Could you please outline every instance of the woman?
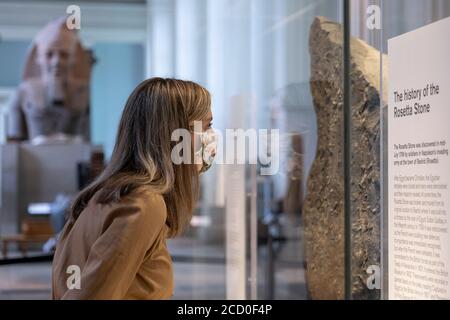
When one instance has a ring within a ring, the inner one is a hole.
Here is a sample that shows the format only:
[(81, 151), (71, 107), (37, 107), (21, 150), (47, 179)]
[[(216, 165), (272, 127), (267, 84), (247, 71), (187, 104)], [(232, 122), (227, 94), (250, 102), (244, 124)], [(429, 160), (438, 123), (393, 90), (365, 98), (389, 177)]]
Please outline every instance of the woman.
[[(53, 265), (53, 299), (166, 299), (172, 297), (173, 285), (172, 263), (166, 245), (166, 238), (178, 235), (188, 223), (198, 195), (199, 172), (204, 171), (210, 164), (187, 161), (175, 165), (172, 151), (178, 142), (171, 139), (172, 133), (180, 129), (189, 130), (193, 136), (193, 123), (201, 121), (203, 132), (210, 130), (212, 118), (210, 107), (210, 96), (207, 90), (192, 82), (170, 79), (152, 78), (141, 83), (133, 92), (126, 103), (119, 126), (115, 147), (110, 161), (103, 174), (77, 196), (71, 208), (70, 217), (61, 235), (55, 254)], [(190, 150), (184, 156), (191, 154), (194, 159), (196, 154)], [(195, 148), (190, 142), (188, 148)]]

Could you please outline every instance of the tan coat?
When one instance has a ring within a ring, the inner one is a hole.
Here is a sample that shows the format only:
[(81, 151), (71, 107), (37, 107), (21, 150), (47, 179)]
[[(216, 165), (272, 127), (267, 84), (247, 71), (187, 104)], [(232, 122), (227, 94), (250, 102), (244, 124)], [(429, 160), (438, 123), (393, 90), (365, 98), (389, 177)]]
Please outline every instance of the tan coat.
[[(124, 197), (119, 203), (104, 205), (97, 204), (94, 196), (74, 224), (68, 223), (63, 230), (57, 246), (53, 263), (52, 280), (52, 293), (53, 299), (166, 299), (172, 297), (173, 287), (173, 277), (172, 262), (166, 246), (166, 239), (168, 228), (166, 224), (167, 211), (163, 198), (147, 189)], [(81, 273), (80, 282), (80, 289), (76, 289), (76, 270), (78, 266)]]

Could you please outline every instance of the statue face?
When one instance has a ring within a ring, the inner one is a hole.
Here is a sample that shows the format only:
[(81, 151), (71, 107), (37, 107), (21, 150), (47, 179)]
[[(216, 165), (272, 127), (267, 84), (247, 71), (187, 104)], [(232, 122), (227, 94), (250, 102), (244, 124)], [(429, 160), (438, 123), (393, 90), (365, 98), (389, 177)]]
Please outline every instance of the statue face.
[(73, 50), (69, 41), (61, 41), (62, 39), (57, 39), (59, 40), (46, 43), (42, 44), (39, 48), (39, 62), (44, 78), (65, 78), (68, 76), (73, 59)]
[(68, 86), (68, 80), (75, 60), (76, 44), (77, 39), (73, 32), (66, 29), (64, 25), (58, 25), (41, 33), (37, 40), (37, 61), (41, 70), (43, 80), (47, 89), (47, 98), (50, 103), (62, 105), (66, 102)]

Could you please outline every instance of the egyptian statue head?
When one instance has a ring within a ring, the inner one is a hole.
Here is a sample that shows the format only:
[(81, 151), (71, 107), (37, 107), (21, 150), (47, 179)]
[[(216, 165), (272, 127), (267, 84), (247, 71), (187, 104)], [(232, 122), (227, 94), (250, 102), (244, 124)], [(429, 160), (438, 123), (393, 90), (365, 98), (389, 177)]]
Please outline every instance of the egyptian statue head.
[(53, 136), (60, 134), (71, 136), (86, 136), (86, 131), (89, 102), (89, 86), (93, 59), (89, 52), (84, 49), (75, 31), (67, 29), (65, 17), (62, 17), (47, 24), (36, 36), (26, 59), (22, 83), (19, 88), (17, 96), (11, 107), (10, 123), (9, 128), (10, 136), (23, 140)]
[(46, 85), (47, 89), (48, 98), (53, 101), (64, 102), (67, 92), (67, 84), (70, 73), (76, 61), (76, 53), (78, 40), (75, 34), (71, 31), (66, 29), (64, 26), (57, 23), (51, 23), (39, 33), (36, 39), (36, 54), (35, 61), (38, 66), (42, 78)]

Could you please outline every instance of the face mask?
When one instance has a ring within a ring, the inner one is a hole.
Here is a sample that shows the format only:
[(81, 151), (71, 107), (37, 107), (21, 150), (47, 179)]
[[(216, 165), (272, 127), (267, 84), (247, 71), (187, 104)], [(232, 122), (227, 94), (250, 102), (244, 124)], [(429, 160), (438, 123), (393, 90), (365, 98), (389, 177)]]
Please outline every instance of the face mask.
[(198, 138), (200, 143), (200, 147), (195, 153), (195, 163), (201, 166), (199, 170), (200, 174), (204, 173), (211, 167), (215, 157), (217, 150), (217, 137), (213, 129), (208, 129), (207, 131), (200, 133), (194, 133)]

